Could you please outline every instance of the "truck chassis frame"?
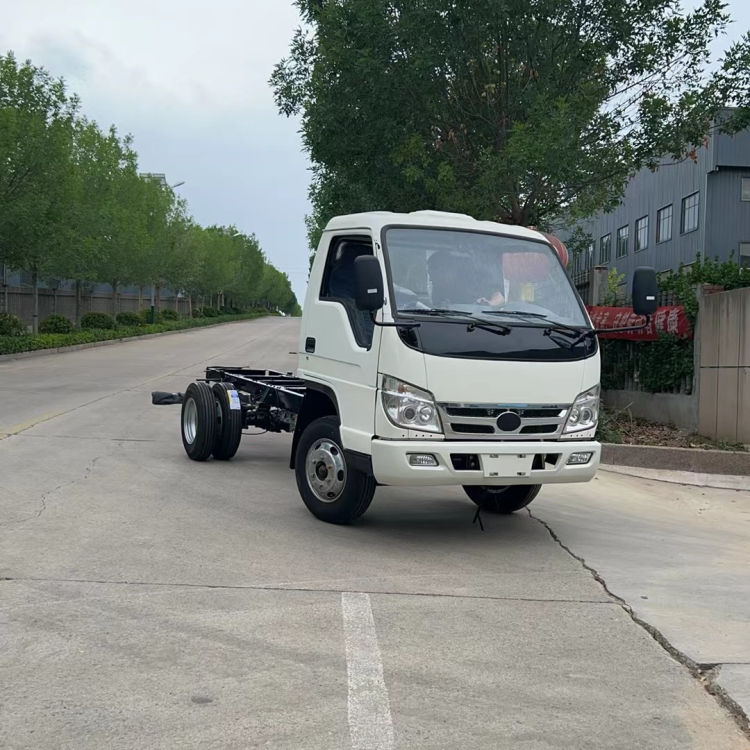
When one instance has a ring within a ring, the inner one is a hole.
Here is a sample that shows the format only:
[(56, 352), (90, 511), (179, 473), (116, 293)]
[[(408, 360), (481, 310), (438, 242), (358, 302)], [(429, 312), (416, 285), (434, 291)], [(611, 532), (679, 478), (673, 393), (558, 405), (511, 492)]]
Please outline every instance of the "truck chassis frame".
[[(209, 383), (222, 382), (230, 385), (238, 393), (241, 408), (243, 428), (255, 427), (272, 432), (294, 432), (299, 414), (304, 400), (306, 388), (305, 382), (292, 374), (271, 370), (261, 370), (242, 367), (216, 365), (206, 368), (206, 377), (198, 379)], [(153, 392), (152, 403), (158, 405), (182, 403), (183, 394)]]

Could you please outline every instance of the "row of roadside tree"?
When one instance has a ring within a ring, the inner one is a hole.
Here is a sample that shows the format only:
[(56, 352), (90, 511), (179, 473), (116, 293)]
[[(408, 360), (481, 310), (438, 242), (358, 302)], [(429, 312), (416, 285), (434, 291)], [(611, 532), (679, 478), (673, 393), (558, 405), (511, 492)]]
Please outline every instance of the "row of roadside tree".
[(238, 231), (234, 226), (200, 226), (191, 218), (186, 204), (165, 181), (139, 174), (137, 156), (130, 136), (121, 136), (114, 127), (104, 130), (82, 114), (78, 97), (68, 92), (64, 82), (29, 61), (20, 64), (10, 52), (0, 58), (0, 262), (6, 270), (26, 270), (30, 276), (35, 301), (34, 333), (38, 323), (38, 287), (45, 280), (68, 279), (80, 284), (95, 282), (111, 284), (114, 308), (118, 291), (124, 284), (156, 288), (157, 305), (161, 288), (178, 290), (209, 305), (241, 307), (263, 306), (293, 314), (300, 310), (287, 276), (268, 262), (255, 237)]

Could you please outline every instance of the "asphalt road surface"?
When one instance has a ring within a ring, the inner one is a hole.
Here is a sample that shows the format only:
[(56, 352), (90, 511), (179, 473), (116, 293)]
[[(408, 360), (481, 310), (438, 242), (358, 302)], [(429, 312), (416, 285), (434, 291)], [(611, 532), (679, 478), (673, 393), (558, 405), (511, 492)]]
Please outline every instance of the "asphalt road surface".
[[(676, 748), (749, 748), (750, 744), (731, 708), (743, 700), (750, 654), (749, 605), (750, 493), (689, 488), (603, 472), (588, 485), (545, 488), (528, 513), (486, 518), (484, 533), (472, 523), (474, 506), (459, 489), (379, 489), (365, 518), (349, 528), (320, 523), (304, 509), (288, 466), (288, 435), (247, 436), (233, 462), (193, 463), (186, 458), (179, 438), (179, 407), (151, 407), (150, 390), (182, 390), (210, 362), (293, 369), (298, 325), (293, 319), (270, 318), (69, 353), (0, 362), (0, 742), (2, 748), (514, 748)], [(696, 676), (680, 661), (691, 660)]]

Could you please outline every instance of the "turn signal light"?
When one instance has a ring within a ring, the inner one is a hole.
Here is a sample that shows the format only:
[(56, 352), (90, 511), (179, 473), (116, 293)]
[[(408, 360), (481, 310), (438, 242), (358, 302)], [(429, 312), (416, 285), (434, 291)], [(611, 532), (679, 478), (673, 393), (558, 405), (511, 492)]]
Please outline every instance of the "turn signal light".
[(569, 457), (567, 461), (567, 465), (583, 465), (589, 463), (592, 457), (593, 453), (591, 452), (573, 452)]
[(438, 466), (438, 462), (435, 456), (431, 454), (408, 454), (408, 463), (413, 466)]

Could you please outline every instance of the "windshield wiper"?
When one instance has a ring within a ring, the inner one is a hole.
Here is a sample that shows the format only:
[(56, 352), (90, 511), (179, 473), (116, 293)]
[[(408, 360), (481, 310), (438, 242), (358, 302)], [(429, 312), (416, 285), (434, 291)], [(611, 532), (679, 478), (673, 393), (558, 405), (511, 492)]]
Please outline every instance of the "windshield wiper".
[[(429, 315), (442, 318), (445, 323), (463, 324), (465, 320), (451, 320), (449, 316), (456, 315), (472, 318), (474, 317), (474, 313), (467, 311), (449, 309), (433, 308), (420, 309), (416, 308), (410, 308), (406, 309), (399, 309), (398, 313), (405, 313)], [(501, 335), (508, 335), (511, 331), (510, 327), (494, 321), (483, 321), (474, 319), (467, 324), (467, 332), (470, 332), (477, 328)]]
[(511, 331), (511, 327), (492, 321), (487, 322), (475, 321), (467, 323), (467, 332), (470, 332), (477, 328), (500, 335), (508, 335)]
[(587, 337), (595, 335), (596, 331), (592, 328), (588, 328), (565, 324), (558, 321), (550, 321), (549, 316), (540, 313), (512, 310), (483, 310), (483, 314), (504, 315), (524, 317), (547, 320), (551, 324), (545, 327), (544, 334), (548, 336), (552, 333), (558, 333), (572, 338), (571, 346), (575, 346)]
[(399, 313), (404, 313), (428, 315), (439, 316), (452, 315), (473, 316), (473, 313), (467, 311), (439, 308), (426, 308), (422, 309), (418, 308), (403, 308), (396, 311)]
[(483, 314), (501, 315), (518, 316), (523, 316), (535, 318), (548, 319), (547, 315), (539, 313), (530, 312), (514, 310), (503, 310), (481, 310)]

